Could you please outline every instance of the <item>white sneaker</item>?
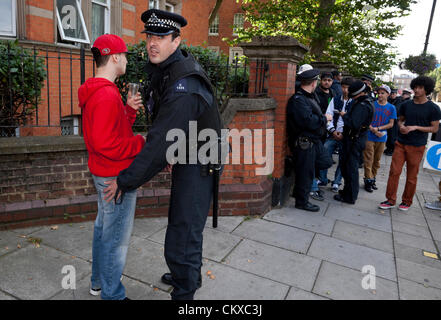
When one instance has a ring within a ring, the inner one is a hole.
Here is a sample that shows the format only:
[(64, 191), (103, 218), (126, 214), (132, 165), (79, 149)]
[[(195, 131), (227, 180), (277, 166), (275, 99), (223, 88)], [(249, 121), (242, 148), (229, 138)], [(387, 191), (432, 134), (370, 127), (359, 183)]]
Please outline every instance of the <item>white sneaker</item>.
[(89, 293), (94, 296), (99, 296), (101, 292), (101, 288), (95, 289), (91, 287)]
[(429, 209), (436, 210), (441, 210), (441, 202), (439, 201), (435, 201), (430, 203), (425, 203), (425, 207)]
[(339, 185), (337, 184), (333, 184), (331, 190), (332, 192), (337, 193), (338, 193), (339, 189)]

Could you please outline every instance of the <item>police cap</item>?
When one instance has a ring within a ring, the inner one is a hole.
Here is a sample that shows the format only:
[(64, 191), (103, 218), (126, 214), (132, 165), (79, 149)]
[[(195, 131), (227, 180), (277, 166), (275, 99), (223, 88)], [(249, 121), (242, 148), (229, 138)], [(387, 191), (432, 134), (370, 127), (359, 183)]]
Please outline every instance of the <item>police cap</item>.
[(362, 80), (366, 80), (371, 82), (375, 82), (373, 81), (375, 80), (373, 76), (366, 74), (364, 74), (361, 79)]
[(301, 81), (314, 80), (319, 80), (320, 70), (316, 69), (311, 69), (300, 73), (297, 76), (297, 80)]
[(350, 85), (348, 90), (349, 92), (349, 97), (354, 97), (363, 92), (366, 90), (366, 84), (359, 80), (356, 80)]
[(156, 35), (162, 35), (162, 36), (171, 34), (174, 32), (180, 32), (181, 27), (187, 26), (187, 20), (183, 17), (177, 14), (171, 12), (155, 9), (151, 9), (146, 11), (141, 15), (141, 19), (144, 23), (144, 30), (140, 33), (146, 33)]

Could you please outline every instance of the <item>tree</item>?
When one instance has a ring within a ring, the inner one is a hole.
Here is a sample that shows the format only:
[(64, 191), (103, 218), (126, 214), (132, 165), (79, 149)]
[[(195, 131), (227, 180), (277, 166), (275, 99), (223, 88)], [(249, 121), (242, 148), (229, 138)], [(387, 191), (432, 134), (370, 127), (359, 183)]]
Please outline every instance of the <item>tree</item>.
[(431, 77), (435, 80), (435, 87), (434, 91), (435, 97), (438, 96), (438, 101), (440, 101), (441, 99), (440, 92), (441, 94), (441, 67), (438, 67), (432, 71), (427, 75)]
[(0, 41), (0, 136), (15, 136), (15, 128), (19, 126), (26, 125), (31, 120), (37, 106), (41, 100), (41, 91), (46, 77), (46, 73), (44, 59), (37, 56), (37, 52), (35, 53), (23, 48), (18, 45), (18, 41)]
[(389, 69), (395, 62), (396, 54), (389, 43), (397, 37), (402, 27), (396, 23), (393, 19), (410, 14), (410, 4), (417, 2), (413, 0), (304, 0), (300, 1), (284, 0), (242, 0), (246, 19), (252, 25), (240, 31), (238, 38), (229, 42), (234, 44), (250, 40), (255, 36), (291, 35), (311, 48), (305, 58), (305, 62), (322, 61), (330, 61), (356, 76), (366, 73), (379, 74)]

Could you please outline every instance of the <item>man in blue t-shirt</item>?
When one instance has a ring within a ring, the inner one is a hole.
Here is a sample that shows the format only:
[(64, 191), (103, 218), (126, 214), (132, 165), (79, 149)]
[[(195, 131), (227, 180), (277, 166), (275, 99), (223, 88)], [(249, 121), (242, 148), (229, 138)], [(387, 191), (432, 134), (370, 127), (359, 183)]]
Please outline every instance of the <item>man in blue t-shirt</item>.
[(377, 171), (380, 167), (380, 162), (385, 146), (387, 139), (387, 130), (393, 126), (397, 118), (397, 114), (394, 105), (388, 103), (388, 98), (391, 92), (390, 87), (384, 84), (377, 89), (378, 95), (378, 99), (375, 103), (375, 111), (373, 120), (369, 128), (368, 136), (368, 140), (363, 154), (364, 158), (364, 177), (365, 191), (372, 192), (377, 189), (375, 184)]

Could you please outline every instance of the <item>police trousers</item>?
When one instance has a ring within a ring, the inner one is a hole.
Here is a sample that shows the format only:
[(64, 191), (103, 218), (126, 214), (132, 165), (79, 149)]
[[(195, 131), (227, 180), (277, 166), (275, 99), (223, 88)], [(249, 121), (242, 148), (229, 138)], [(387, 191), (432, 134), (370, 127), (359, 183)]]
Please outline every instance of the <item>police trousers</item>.
[(345, 202), (351, 203), (355, 203), (357, 199), (359, 191), (359, 160), (362, 154), (366, 144), (367, 138), (366, 134), (362, 136), (353, 140), (347, 137), (342, 140), (342, 151), (340, 157), (341, 170), (344, 181), (344, 187), (340, 194)]
[(293, 152), (295, 159), (295, 182), (293, 196), (296, 200), (296, 205), (303, 206), (309, 201), (309, 194), (316, 170), (322, 170), (329, 169), (333, 163), (332, 159), (327, 151), (324, 147), (322, 142), (318, 141), (309, 148), (304, 150), (297, 146), (294, 148)]
[(213, 176), (201, 176), (201, 165), (182, 165), (178, 164), (173, 166), (172, 173), (172, 181), (170, 202), (164, 252), (166, 262), (172, 274), (172, 284), (174, 288), (171, 294), (172, 300), (192, 300), (197, 287), (200, 276), (202, 263), (202, 256), (203, 230), (205, 226), (213, 193)]

